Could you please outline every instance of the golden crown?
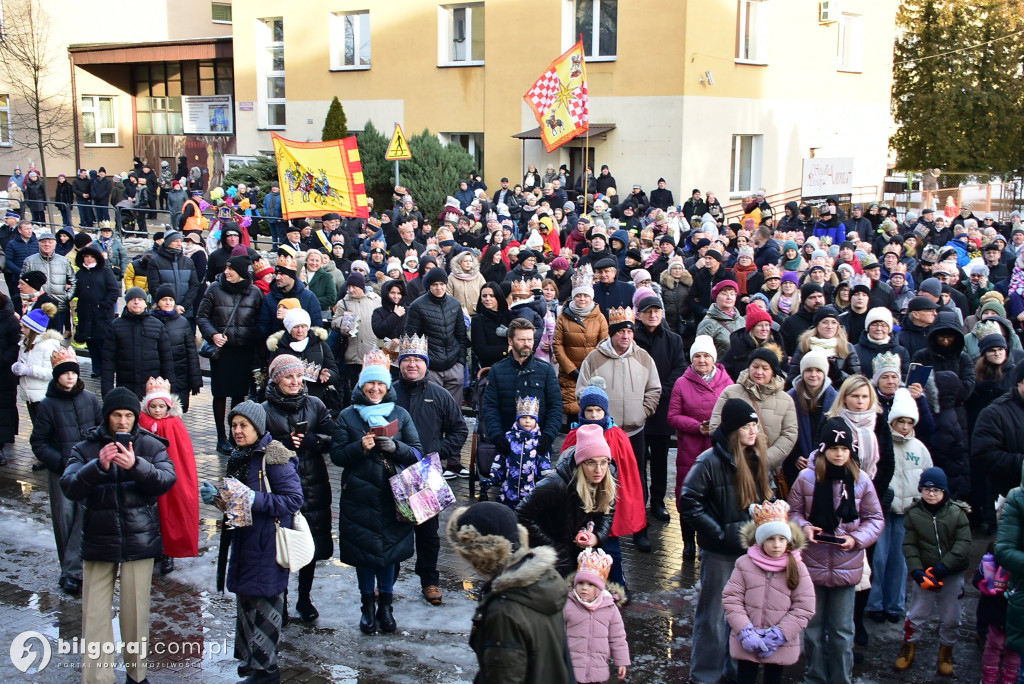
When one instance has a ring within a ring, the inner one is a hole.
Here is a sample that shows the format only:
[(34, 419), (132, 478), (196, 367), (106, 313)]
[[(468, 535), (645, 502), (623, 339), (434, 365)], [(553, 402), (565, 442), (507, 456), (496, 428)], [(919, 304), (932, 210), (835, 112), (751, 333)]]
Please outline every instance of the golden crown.
[(762, 269), (764, 281), (775, 278), (781, 278), (780, 269), (776, 266), (771, 264), (767, 264)]
[(640, 236), (642, 240), (648, 240), (653, 241), (654, 237), (654, 232), (652, 227), (646, 227), (640, 232)]
[(542, 289), (542, 280), (539, 278), (532, 278), (527, 281), (527, 283), (531, 291), (538, 291)]
[(377, 218), (371, 217), (367, 219), (367, 223), (371, 226), (379, 228), (382, 225), (380, 220)]
[(617, 307), (609, 310), (608, 317), (608, 322), (609, 326), (624, 323), (635, 323), (635, 313), (632, 307)]
[(370, 243), (370, 247), (371, 251), (378, 249), (382, 251), (386, 251), (386, 242), (383, 240), (372, 240)]
[(531, 295), (530, 283), (525, 280), (516, 280), (511, 282), (511, 294), (515, 296)]
[(400, 357), (408, 355), (426, 357), (428, 356), (428, 342), (426, 336), (415, 335), (403, 335), (400, 341), (398, 353)]
[(579, 553), (577, 560), (578, 562), (577, 573), (587, 573), (601, 578), (603, 582), (607, 582), (613, 562), (612, 557), (600, 549), (595, 549), (589, 548)]
[(363, 356), (363, 369), (376, 365), (386, 369), (390, 372), (390, 361), (387, 355), (380, 349), (376, 349)]
[(52, 367), (56, 367), (61, 364), (66, 363), (79, 363), (74, 348), (70, 347), (60, 347), (51, 354), (51, 361)]
[(593, 287), (594, 276), (589, 263), (582, 268), (575, 270), (571, 278), (572, 289), (581, 286)]
[(289, 254), (279, 253), (277, 259), (276, 266), (287, 268), (293, 270), (297, 270), (297, 264), (294, 256)]
[(516, 417), (526, 416), (530, 416), (535, 418), (539, 418), (539, 399), (535, 397), (527, 397), (519, 397), (516, 402)]
[(148, 380), (146, 384), (146, 394), (162, 393), (171, 394), (171, 385), (169, 381), (161, 377), (155, 377)]
[(784, 524), (788, 524), (789, 504), (784, 500), (780, 499), (772, 502), (765, 502), (761, 504), (752, 504), (750, 510), (755, 526), (759, 527), (764, 524), (774, 522), (780, 522)]

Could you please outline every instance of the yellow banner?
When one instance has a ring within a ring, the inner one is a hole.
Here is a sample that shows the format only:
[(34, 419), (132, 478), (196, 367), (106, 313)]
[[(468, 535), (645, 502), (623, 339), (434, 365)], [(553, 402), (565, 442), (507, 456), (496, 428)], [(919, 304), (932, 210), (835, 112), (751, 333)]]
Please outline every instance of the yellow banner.
[(282, 212), (285, 219), (317, 217), (329, 212), (335, 212), (343, 216), (367, 218), (369, 214), (359, 153), (355, 137), (323, 142), (299, 142), (287, 140), (274, 133), (273, 141), (282, 195)]
[(523, 98), (533, 112), (541, 129), (541, 135), (546, 151), (550, 152), (587, 131), (589, 127), (588, 96), (583, 44), (581, 40), (570, 49), (550, 64), (546, 71), (533, 85)]

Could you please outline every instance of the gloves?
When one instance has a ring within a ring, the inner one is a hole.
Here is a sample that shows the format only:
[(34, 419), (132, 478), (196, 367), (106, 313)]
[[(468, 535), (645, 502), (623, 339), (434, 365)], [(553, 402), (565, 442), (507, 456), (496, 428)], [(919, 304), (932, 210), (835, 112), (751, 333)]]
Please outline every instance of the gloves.
[(752, 653), (756, 653), (765, 650), (766, 646), (763, 637), (757, 632), (752, 623), (750, 623), (739, 633), (738, 637), (740, 640), (742, 648), (747, 652)]
[(507, 336), (508, 326), (503, 325), (496, 328), (496, 335), (500, 338), (504, 338)]
[(546, 435), (542, 435), (539, 439), (538, 443), (537, 450), (538, 455), (542, 454), (549, 453), (552, 446), (553, 440), (550, 436)]
[(924, 587), (925, 579), (925, 575), (923, 570), (918, 569), (910, 573), (912, 579), (920, 586)]
[(217, 494), (217, 489), (208, 482), (203, 482), (199, 487), (199, 491), (200, 497), (204, 504), (208, 505), (212, 504)]
[(511, 454), (511, 446), (505, 435), (496, 435), (493, 441), (496, 451), (500, 454), (507, 456)]
[(949, 573), (945, 566), (941, 562), (930, 568), (926, 572), (926, 574), (930, 574), (937, 580), (941, 580), (945, 578)]
[(579, 375), (579, 371), (577, 370), (573, 370), (568, 374), (569, 380), (570, 378), (573, 382), (574, 381), (578, 380)]
[(25, 376), (29, 374), (30, 368), (29, 364), (22, 360), (18, 360), (12, 365), (11, 369), (14, 374), (18, 376)]
[(200, 393), (202, 388), (201, 386), (195, 388), (191, 390), (191, 395), (194, 396), (198, 396)]
[(314, 450), (319, 444), (319, 435), (312, 431), (307, 431), (304, 436), (301, 442), (300, 447), (305, 450)]
[(393, 439), (389, 437), (381, 437), (379, 436), (374, 438), (375, 445), (383, 452), (388, 453), (393, 453), (397, 451), (397, 446)]
[[(915, 571), (915, 575), (914, 578), (923, 589), (934, 591), (938, 591), (944, 584), (932, 574), (933, 569), (931, 568), (925, 571)], [(917, 573), (921, 573), (921, 580), (916, 575)]]
[(774, 626), (764, 632), (763, 639), (766, 648), (759, 653), (759, 657), (763, 659), (770, 658), (778, 649), (782, 645), (787, 641), (778, 626)]

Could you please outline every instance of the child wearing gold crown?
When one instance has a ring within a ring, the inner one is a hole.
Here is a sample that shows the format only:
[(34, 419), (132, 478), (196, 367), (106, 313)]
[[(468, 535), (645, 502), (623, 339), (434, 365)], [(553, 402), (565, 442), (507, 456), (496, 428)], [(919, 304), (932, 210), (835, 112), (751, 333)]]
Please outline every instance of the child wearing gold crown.
[(570, 655), (576, 680), (580, 683), (607, 681), (610, 677), (609, 660), (614, 661), (619, 681), (625, 679), (630, 660), (626, 634), (617, 603), (624, 596), (624, 592), (609, 590), (608, 576), (614, 560), (601, 549), (588, 548), (579, 553), (577, 571), (572, 579), (568, 597), (563, 610)]
[(539, 400), (535, 397), (522, 397), (517, 399), (516, 414), (516, 422), (505, 435), (510, 445), (510, 452), (508, 456), (498, 453), (491, 468), (491, 474), (486, 483), (487, 487), (500, 487), (496, 500), (514, 509), (520, 501), (526, 498), (546, 473), (552, 469), (551, 457), (549, 452), (538, 453), (541, 432), (538, 421), (539, 417)]
[(139, 417), (140, 427), (168, 441), (168, 454), (175, 467), (176, 480), (170, 491), (158, 498), (158, 504), (164, 553), (160, 560), (160, 574), (168, 574), (174, 570), (173, 558), (189, 558), (198, 556), (199, 512), (198, 475), (191, 439), (181, 418), (181, 406), (176, 396), (172, 394), (169, 381), (159, 377), (148, 379)]
[(749, 509), (753, 519), (741, 528), (740, 535), (748, 553), (739, 558), (723, 593), (722, 602), (726, 618), (731, 628), (730, 655), (738, 661), (737, 680), (738, 684), (755, 684), (760, 665), (764, 665), (764, 683), (770, 684), (782, 682), (783, 666), (795, 663), (800, 657), (800, 635), (815, 612), (815, 590), (806, 567), (802, 562), (801, 551), (806, 545), (806, 539), (798, 526), (788, 520), (789, 506), (784, 500), (751, 505)]

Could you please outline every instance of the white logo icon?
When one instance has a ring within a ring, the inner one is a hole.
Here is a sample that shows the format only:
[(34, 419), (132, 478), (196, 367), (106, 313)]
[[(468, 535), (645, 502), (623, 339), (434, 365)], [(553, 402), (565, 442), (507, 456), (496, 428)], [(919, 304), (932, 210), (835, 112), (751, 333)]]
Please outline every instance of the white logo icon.
[(11, 643), (10, 650), (11, 661), (20, 672), (27, 672), (29, 668), (36, 660), (37, 652), (35, 648), (28, 645), (33, 639), (38, 641), (42, 646), (41, 659), (35, 672), (39, 672), (47, 667), (51, 658), (51, 645), (45, 636), (38, 632), (29, 630), (18, 634)]

